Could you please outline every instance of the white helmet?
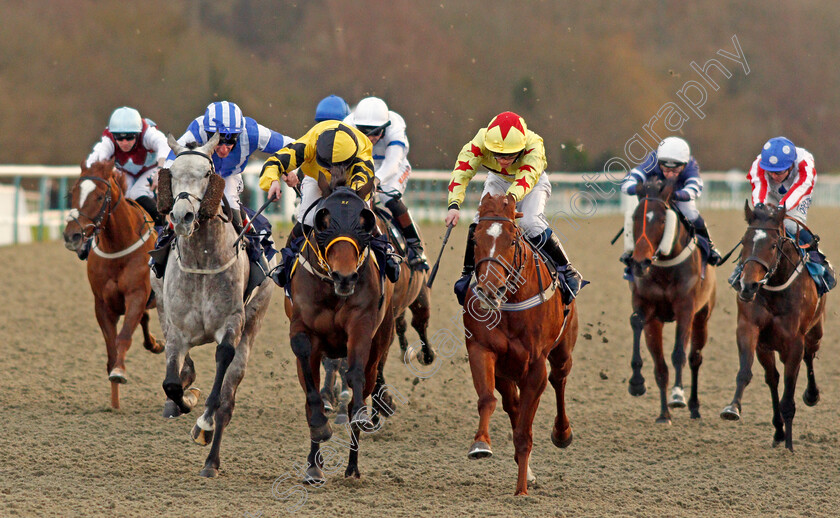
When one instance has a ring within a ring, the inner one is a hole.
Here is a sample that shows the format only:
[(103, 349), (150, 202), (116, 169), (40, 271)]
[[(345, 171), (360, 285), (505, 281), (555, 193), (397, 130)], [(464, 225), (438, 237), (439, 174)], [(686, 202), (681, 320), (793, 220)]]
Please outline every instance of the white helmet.
[(354, 112), (354, 122), (356, 126), (371, 127), (380, 127), (386, 124), (390, 119), (388, 106), (383, 100), (377, 97), (368, 97), (360, 100)]
[(112, 134), (119, 133), (140, 133), (142, 129), (142, 120), (140, 114), (136, 109), (128, 107), (120, 107), (113, 112), (110, 118), (108, 128)]
[(657, 152), (657, 161), (663, 162), (667, 165), (672, 164), (675, 166), (688, 163), (690, 159), (690, 148), (687, 142), (681, 138), (677, 137), (666, 137), (659, 145)]

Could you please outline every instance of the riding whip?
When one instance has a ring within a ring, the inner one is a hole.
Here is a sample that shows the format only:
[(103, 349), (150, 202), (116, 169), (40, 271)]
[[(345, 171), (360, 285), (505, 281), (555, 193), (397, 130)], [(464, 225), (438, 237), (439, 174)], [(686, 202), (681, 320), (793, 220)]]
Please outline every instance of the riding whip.
[(624, 229), (623, 226), (611, 241), (610, 244), (613, 245), (614, 245), (617, 240), (621, 237), (624, 232)]
[(247, 225), (243, 225), (243, 229), (242, 230), (237, 237), (233, 245), (235, 249), (238, 243), (246, 233), (247, 229), (254, 220), (277, 198), (270, 196), (266, 201), (256, 212)]
[(447, 229), (443, 239), (443, 241), (440, 252), (436, 261), (432, 269), (427, 283), (427, 287), (431, 288), (437, 273), (442, 255), (451, 232), (453, 225), (447, 225)]

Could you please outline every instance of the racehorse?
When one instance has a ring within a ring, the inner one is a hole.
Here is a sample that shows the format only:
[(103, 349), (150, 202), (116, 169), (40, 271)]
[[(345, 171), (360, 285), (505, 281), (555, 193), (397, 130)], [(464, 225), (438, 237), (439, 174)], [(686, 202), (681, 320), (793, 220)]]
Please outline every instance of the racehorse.
[[(120, 409), (119, 385), (127, 382), (125, 358), (132, 341), (132, 335), (139, 323), (142, 327), (145, 348), (156, 354), (164, 351), (164, 343), (156, 341), (149, 330), (149, 310), (156, 305), (150, 285), (147, 252), (153, 247), (156, 236), (150, 216), (135, 202), (125, 197), (125, 179), (115, 168), (112, 160), (92, 164), (90, 168), (81, 163), (81, 175), (70, 191), (71, 207), (63, 234), (66, 248), (77, 253), (81, 259), (87, 259), (87, 274), (94, 297), (96, 318), (104, 337), (108, 356), (107, 371), (111, 386), (111, 407)], [(92, 254), (87, 258), (89, 250), (84, 243), (92, 238)], [(117, 321), (124, 316), (121, 328), (117, 334)]]
[[(795, 413), (794, 392), (800, 366), (803, 356), (807, 369), (807, 387), (802, 397), (806, 405), (815, 406), (819, 400), (819, 390), (815, 382), (813, 362), (822, 338), (827, 297), (818, 295), (817, 288), (807, 272), (804, 259), (795, 241), (786, 235), (784, 226), (785, 210), (760, 204), (752, 211), (748, 201), (745, 205), (745, 214), (748, 227), (741, 242), (743, 246), (740, 259), (743, 268), (737, 302), (738, 316), (736, 335), (740, 361), (740, 368), (736, 378), (736, 390), (732, 403), (721, 412), (721, 417), (728, 420), (740, 420), (741, 400), (744, 389), (751, 379), (753, 359), (757, 356), (765, 371), (765, 380), (770, 389), (773, 407), (774, 447), (784, 440), (786, 448), (792, 451), (792, 424)], [(784, 365), (784, 391), (780, 402), (778, 391), (779, 374), (776, 368), (775, 351)]]
[[(661, 412), (656, 422), (671, 424), (670, 408), (684, 408), (686, 404), (683, 390), (682, 373), (686, 360), (685, 348), (690, 339), (691, 345), (688, 361), (691, 369), (692, 385), (688, 405), (692, 419), (700, 418), (698, 391), (699, 368), (702, 362), (702, 350), (708, 337), (708, 322), (716, 301), (715, 268), (704, 264), (700, 248), (685, 224), (681, 224), (669, 201), (675, 184), (654, 179), (637, 185), (639, 203), (633, 214), (633, 235), (635, 242), (632, 258), (632, 268), (634, 279), (630, 284), (633, 310), (630, 320), (633, 331), (633, 354), (631, 362), (633, 374), (629, 382), (629, 393), (635, 397), (645, 393), (644, 379), (641, 373), (640, 335), (644, 329), (646, 343), (655, 364), (655, 377), (660, 393)], [(663, 352), (662, 330), (663, 323), (676, 321), (675, 343), (671, 359), (676, 373), (670, 401), (665, 398), (669, 375)]]
[(369, 245), (376, 220), (364, 199), (370, 194), (374, 185), (371, 180), (357, 192), (344, 186), (345, 177), (340, 167), (332, 167), (330, 183), (322, 173), (318, 182), (323, 198), (318, 206), (314, 221), (314, 229), (308, 234), (291, 279), (291, 299), (286, 298), (285, 309), (290, 321), (290, 343), (297, 360), (299, 381), (306, 395), (305, 409), (310, 432), (311, 447), (304, 482), (317, 485), (325, 482), (324, 463), (318, 444), (331, 439), (332, 433), (318, 388), (322, 356), (348, 359), (347, 381), (353, 392), (349, 405), (351, 446), (345, 476), (359, 478), (358, 459), (358, 437), (360, 429), (369, 432), (376, 429), (372, 418), (378, 415), (375, 408), (371, 416), (364, 400), (373, 393), (379, 365), (394, 337), (394, 323), (392, 303), (393, 287), (380, 272)]
[(552, 280), (551, 271), (529, 242), (514, 221), (523, 214), (515, 212), (516, 203), (512, 196), (486, 194), (481, 201), (475, 234), (476, 284), (469, 290), (465, 303), (464, 320), (466, 343), (473, 380), (478, 397), (479, 427), (467, 456), (474, 459), (491, 456), (489, 422), (496, 405), (494, 388), (500, 392), (504, 410), (508, 413), (512, 427), (518, 473), (516, 495), (527, 495), (527, 483), (536, 481), (528, 463), (532, 447), (532, 426), (541, 395), (546, 385), (546, 358), (552, 367), (548, 378), (556, 393), (557, 413), (550, 438), (556, 447), (565, 448), (571, 444), (573, 437), (572, 429), (565, 411), (565, 385), (572, 366), (572, 352), (577, 338), (578, 320), (575, 301), (566, 307)]
[[(428, 269), (412, 269), (406, 261), (402, 261), (400, 276), (394, 286), (393, 305), (397, 338), (403, 355), (416, 353), (417, 360), (423, 365), (429, 365), (434, 362), (435, 354), (427, 338), (427, 331), (430, 318), (430, 289), (427, 285), (429, 274)], [(325, 378), (321, 393), (326, 409), (338, 406), (336, 424), (342, 424), (344, 417), (347, 390), (346, 375), (347, 366), (346, 361), (325, 358), (323, 362), (325, 369)], [(405, 243), (390, 214), (381, 209), (378, 205), (374, 205), (374, 212), (387, 226), (389, 240), (396, 250), (401, 251), (403, 256), (407, 257)], [(406, 335), (407, 331), (406, 312), (411, 309), (411, 324), (420, 338), (420, 348), (413, 347), (408, 351), (409, 343)], [(378, 408), (380, 414), (389, 415), (389, 410), (394, 408), (387, 390), (381, 393), (377, 387), (373, 392), (381, 395), (381, 399), (374, 400), (373, 405), (384, 403), (387, 407)], [(380, 387), (386, 384), (383, 372), (385, 363), (385, 359), (380, 362), (376, 385)], [(336, 374), (340, 376), (342, 384), (342, 397), (335, 393)]]
[(216, 372), (212, 389), (205, 403), (205, 409), (190, 434), (199, 445), (213, 444), (200, 475), (206, 477), (217, 476), (220, 463), (219, 451), (223, 432), (232, 417), (236, 390), (244, 375), (250, 351), (269, 305), (273, 285), (267, 278), (244, 301), (244, 294), (249, 273), (249, 260), (241, 242), (235, 244), (237, 234), (228, 214), (221, 207), (225, 185), (222, 177), (216, 174), (210, 156), (219, 140), (218, 133), (201, 147), (183, 147), (169, 134), (168, 143), (176, 155), (170, 170), (160, 171), (158, 207), (162, 214), (169, 214), (177, 236), (173, 257), (168, 261), (163, 279), (153, 276), (161, 324), (166, 340), (166, 372), (163, 387), (169, 401), (163, 415), (170, 417), (189, 412), (197, 400), (197, 390), (190, 386), (196, 377), (189, 351), (192, 347), (214, 341), (218, 344), (216, 348)]

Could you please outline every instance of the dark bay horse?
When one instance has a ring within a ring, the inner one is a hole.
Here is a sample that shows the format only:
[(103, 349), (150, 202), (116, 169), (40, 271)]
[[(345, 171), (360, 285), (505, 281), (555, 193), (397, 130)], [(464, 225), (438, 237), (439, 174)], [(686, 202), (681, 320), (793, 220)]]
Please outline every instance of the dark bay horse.
[(218, 132), (203, 146), (182, 146), (169, 134), (168, 143), (176, 155), (170, 169), (160, 171), (158, 208), (162, 214), (168, 214), (176, 234), (174, 250), (162, 279), (152, 276), (158, 299), (158, 311), (166, 342), (166, 374), (162, 387), (168, 398), (164, 417), (174, 417), (190, 411), (197, 401), (196, 391), (191, 385), (197, 375), (188, 352), (196, 346), (216, 341), (216, 371), (212, 389), (205, 402), (205, 408), (191, 432), (192, 440), (201, 445), (212, 444), (200, 476), (216, 477), (220, 464), (220, 447), (223, 433), (232, 416), (237, 388), (244, 376), (251, 349), (269, 305), (274, 285), (268, 277), (245, 299), (244, 295), (250, 267), (248, 256), (227, 213), (221, 207), (225, 182), (215, 171), (210, 156), (219, 140)]
[[(469, 290), (465, 302), (464, 320), (466, 343), (473, 380), (478, 397), (479, 427), (467, 456), (474, 459), (491, 456), (489, 422), (496, 405), (495, 388), (502, 396), (503, 409), (508, 413), (512, 427), (518, 473), (516, 495), (527, 495), (527, 483), (535, 481), (529, 465), (532, 442), (532, 426), (541, 395), (549, 379), (556, 393), (557, 412), (550, 439), (557, 447), (565, 448), (572, 442), (573, 434), (565, 409), (565, 385), (572, 366), (572, 352), (577, 338), (578, 320), (575, 301), (566, 308), (552, 282), (551, 271), (527, 241), (514, 220), (522, 214), (515, 212), (515, 200), (509, 196), (493, 196), (488, 194), (480, 201), (478, 225), (475, 232), (476, 285)], [(546, 371), (546, 359), (552, 368), (549, 376)]]
[[(633, 235), (635, 242), (632, 258), (634, 280), (630, 283), (633, 312), (630, 319), (633, 332), (632, 376), (629, 382), (629, 390), (632, 395), (639, 396), (645, 393), (644, 379), (641, 373), (640, 335), (644, 331), (646, 344), (654, 360), (655, 377), (660, 393), (661, 411), (656, 422), (671, 424), (670, 408), (684, 408), (686, 404), (683, 390), (682, 373), (686, 360), (686, 346), (690, 339), (691, 346), (688, 360), (691, 370), (692, 382), (691, 393), (688, 403), (691, 419), (700, 418), (698, 391), (698, 379), (703, 350), (708, 334), (708, 323), (716, 301), (715, 268), (703, 264), (700, 250), (686, 225), (680, 223), (670, 204), (673, 183), (654, 179), (637, 185), (639, 204), (633, 213)], [(675, 378), (670, 401), (666, 397), (669, 374), (663, 351), (663, 323), (676, 321), (675, 343), (671, 359), (675, 370)]]
[[(759, 204), (752, 211), (748, 201), (745, 205), (745, 214), (748, 227), (741, 242), (743, 246), (740, 261), (743, 266), (738, 301), (737, 342), (741, 367), (736, 378), (736, 390), (732, 403), (721, 412), (721, 417), (728, 420), (740, 420), (741, 400), (745, 387), (751, 381), (753, 360), (756, 356), (765, 370), (765, 380), (770, 389), (773, 409), (774, 447), (784, 440), (786, 448), (792, 451), (792, 424), (795, 413), (794, 393), (800, 365), (803, 357), (807, 368), (807, 387), (802, 397), (806, 405), (815, 406), (819, 400), (819, 390), (815, 382), (813, 362), (822, 338), (826, 304), (826, 295), (819, 296), (815, 284), (808, 274), (804, 259), (795, 241), (786, 236), (784, 226), (785, 210)], [(784, 366), (784, 391), (780, 401), (778, 390), (779, 377), (774, 353), (777, 353)]]
[(362, 200), (373, 190), (374, 182), (368, 182), (358, 193), (344, 186), (338, 171), (331, 171), (332, 179), (329, 185), (323, 174), (318, 181), (323, 197), (318, 206), (314, 221), (315, 227), (308, 235), (291, 278), (291, 300), (287, 298), (285, 306), (290, 322), (290, 343), (297, 360), (299, 382), (306, 395), (305, 409), (310, 432), (311, 447), (304, 482), (318, 484), (325, 482), (324, 463), (319, 444), (331, 439), (332, 433), (318, 388), (322, 355), (332, 358), (348, 357), (347, 380), (352, 392), (349, 408), (350, 453), (345, 475), (359, 478), (358, 459), (358, 438), (360, 430), (369, 432), (375, 428), (372, 418), (377, 415), (368, 411), (365, 401), (372, 394), (377, 381), (378, 368), (394, 338), (394, 321), (392, 304), (393, 284), (382, 277), (369, 244), (376, 220), (367, 203)]
[[(142, 327), (145, 348), (156, 354), (164, 351), (164, 343), (155, 340), (149, 330), (149, 309), (156, 307), (150, 284), (147, 252), (153, 248), (156, 236), (151, 218), (139, 205), (125, 197), (125, 181), (121, 173), (115, 170), (113, 161), (95, 162), (90, 168), (81, 163), (81, 175), (70, 191), (71, 206), (63, 236), (66, 247), (81, 256), (87, 253), (83, 243), (93, 237), (92, 252), (87, 259), (87, 274), (94, 297), (96, 319), (104, 336), (107, 352), (107, 371), (111, 386), (111, 406), (116, 409), (120, 408), (119, 385), (127, 382), (125, 358), (138, 324)], [(117, 333), (117, 322), (124, 315), (122, 326)]]

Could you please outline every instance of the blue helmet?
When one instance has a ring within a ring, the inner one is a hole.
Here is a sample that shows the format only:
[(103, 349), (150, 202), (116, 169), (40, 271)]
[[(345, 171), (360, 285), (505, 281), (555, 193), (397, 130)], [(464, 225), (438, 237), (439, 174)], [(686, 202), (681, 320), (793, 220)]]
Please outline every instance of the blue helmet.
[(203, 129), (210, 135), (214, 133), (227, 134), (239, 134), (243, 132), (244, 128), (244, 118), (241, 110), (236, 104), (226, 101), (210, 103), (206, 110), (202, 122)]
[(761, 156), (759, 164), (762, 169), (773, 172), (783, 171), (789, 168), (794, 164), (796, 157), (796, 147), (789, 139), (780, 136), (772, 138), (765, 143), (761, 152)]
[(319, 102), (317, 106), (314, 118), (315, 122), (321, 122), (327, 120), (342, 120), (351, 112), (347, 103), (342, 97), (334, 95), (330, 95)]

